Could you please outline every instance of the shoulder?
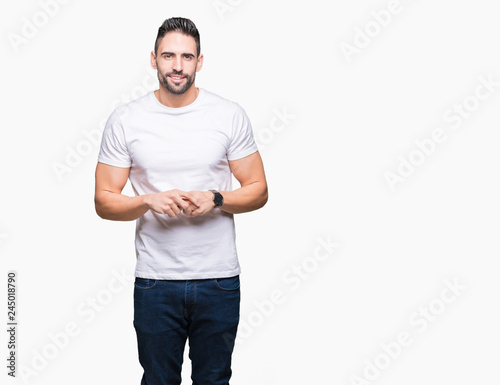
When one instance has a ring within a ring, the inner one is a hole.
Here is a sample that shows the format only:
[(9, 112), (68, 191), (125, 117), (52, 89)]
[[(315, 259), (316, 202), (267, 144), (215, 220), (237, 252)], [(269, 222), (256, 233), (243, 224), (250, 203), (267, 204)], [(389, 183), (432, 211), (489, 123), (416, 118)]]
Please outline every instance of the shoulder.
[(204, 96), (204, 103), (212, 107), (229, 112), (234, 113), (238, 112), (242, 108), (238, 103), (207, 90), (203, 88)]
[(132, 115), (144, 112), (148, 109), (148, 105), (150, 102), (153, 91), (149, 91), (144, 95), (140, 97), (126, 103), (115, 108), (112, 115), (114, 115), (121, 120), (123, 120)]

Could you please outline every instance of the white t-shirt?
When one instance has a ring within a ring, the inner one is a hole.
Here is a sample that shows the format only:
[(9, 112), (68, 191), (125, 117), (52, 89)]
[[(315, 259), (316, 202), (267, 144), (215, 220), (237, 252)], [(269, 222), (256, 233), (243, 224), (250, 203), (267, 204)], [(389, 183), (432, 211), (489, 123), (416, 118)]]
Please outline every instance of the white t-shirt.
[[(243, 158), (258, 150), (247, 115), (239, 105), (199, 87), (199, 94), (192, 104), (178, 108), (167, 107), (159, 102), (152, 91), (128, 104), (116, 108), (108, 119), (103, 134), (98, 161), (112, 166), (130, 168), (129, 180), (136, 195), (160, 192), (175, 189), (186, 191), (195, 190), (206, 191), (212, 189), (223, 191), (232, 191), (232, 180), (228, 161)], [(228, 277), (240, 274), (240, 269), (235, 242), (235, 231), (233, 215), (216, 208), (205, 215), (191, 218), (181, 214), (173, 218), (150, 210), (136, 220), (136, 237), (135, 241), (137, 260), (135, 273), (137, 277), (157, 279), (199, 279)]]

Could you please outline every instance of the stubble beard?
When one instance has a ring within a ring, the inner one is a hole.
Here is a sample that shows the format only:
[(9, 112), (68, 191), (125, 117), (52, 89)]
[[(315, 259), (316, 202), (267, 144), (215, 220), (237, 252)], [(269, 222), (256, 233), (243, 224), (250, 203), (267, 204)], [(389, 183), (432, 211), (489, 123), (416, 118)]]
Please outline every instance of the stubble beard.
[[(166, 74), (162, 74), (158, 70), (158, 78), (161, 85), (165, 88), (171, 93), (177, 95), (182, 95), (191, 87), (195, 80), (195, 72), (191, 75), (186, 75), (181, 72), (174, 71)], [(172, 85), (168, 82), (168, 75), (177, 75), (185, 77), (185, 81), (184, 85), (180, 86)]]

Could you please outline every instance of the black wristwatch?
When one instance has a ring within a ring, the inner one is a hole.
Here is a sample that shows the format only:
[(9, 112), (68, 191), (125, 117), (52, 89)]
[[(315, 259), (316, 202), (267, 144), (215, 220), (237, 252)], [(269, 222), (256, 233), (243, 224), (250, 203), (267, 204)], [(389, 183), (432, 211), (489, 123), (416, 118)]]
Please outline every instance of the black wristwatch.
[(221, 193), (215, 190), (210, 190), (214, 195), (213, 197), (214, 207), (219, 207), (223, 205), (223, 197)]

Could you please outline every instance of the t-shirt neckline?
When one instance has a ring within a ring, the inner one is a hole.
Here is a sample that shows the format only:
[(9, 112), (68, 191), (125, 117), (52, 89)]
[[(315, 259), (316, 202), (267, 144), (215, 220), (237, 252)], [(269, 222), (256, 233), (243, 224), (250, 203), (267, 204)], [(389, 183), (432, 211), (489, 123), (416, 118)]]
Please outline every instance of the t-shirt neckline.
[(201, 101), (205, 93), (204, 89), (200, 87), (197, 87), (199, 91), (198, 95), (195, 100), (191, 103), (185, 106), (179, 107), (172, 107), (166, 106), (159, 101), (156, 97), (154, 93), (156, 91), (150, 91), (150, 97), (155, 100), (153, 101), (157, 106), (170, 113), (182, 113), (190, 110), (196, 107)]

